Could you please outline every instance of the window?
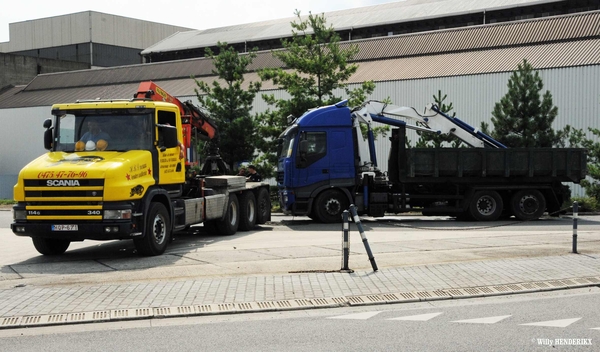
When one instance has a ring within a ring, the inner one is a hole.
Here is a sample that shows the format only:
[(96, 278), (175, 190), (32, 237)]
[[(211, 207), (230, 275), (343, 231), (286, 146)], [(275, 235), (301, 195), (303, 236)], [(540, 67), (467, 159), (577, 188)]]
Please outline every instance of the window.
[(300, 138), (297, 155), (297, 167), (303, 168), (308, 166), (323, 158), (327, 153), (327, 136), (326, 132), (302, 132)]

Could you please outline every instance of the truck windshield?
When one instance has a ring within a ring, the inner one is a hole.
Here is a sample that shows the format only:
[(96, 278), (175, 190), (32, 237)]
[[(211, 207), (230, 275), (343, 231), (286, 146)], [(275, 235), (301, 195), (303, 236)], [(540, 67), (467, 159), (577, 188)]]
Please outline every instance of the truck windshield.
[(150, 150), (154, 145), (155, 136), (153, 116), (153, 111), (147, 109), (142, 111), (136, 110), (122, 110), (116, 111), (112, 109), (105, 112), (96, 110), (92, 111), (73, 111), (56, 113), (55, 140), (54, 149), (58, 151), (72, 152), (79, 151), (105, 151)]
[(278, 158), (292, 157), (292, 151), (294, 146), (294, 142), (297, 132), (298, 128), (294, 125), (287, 128), (279, 137), (280, 148)]

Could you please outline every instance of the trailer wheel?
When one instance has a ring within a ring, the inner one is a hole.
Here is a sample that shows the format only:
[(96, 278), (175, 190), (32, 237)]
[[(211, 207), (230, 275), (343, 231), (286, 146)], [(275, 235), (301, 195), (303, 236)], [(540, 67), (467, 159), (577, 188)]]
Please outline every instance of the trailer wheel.
[(315, 199), (313, 211), (318, 221), (325, 223), (334, 223), (342, 221), (342, 214), (344, 210), (348, 209), (349, 206), (347, 198), (342, 192), (338, 190), (331, 189), (323, 192)]
[(240, 195), (239, 199), (240, 207), (240, 217), (239, 230), (244, 231), (252, 230), (255, 227), (257, 214), (256, 199), (254, 195), (251, 191), (246, 191)]
[(162, 203), (154, 202), (150, 204), (144, 229), (144, 235), (140, 238), (134, 239), (134, 244), (139, 254), (145, 256), (156, 256), (164, 253), (170, 240), (171, 234), (170, 219), (166, 208)]
[(224, 219), (216, 222), (217, 231), (220, 235), (224, 235), (228, 236), (236, 233), (238, 229), (240, 221), (240, 217), (239, 202), (237, 196), (234, 194), (230, 194), (229, 196), (226, 213)]
[(266, 222), (271, 220), (271, 201), (269, 191), (265, 188), (259, 188), (258, 194), (256, 198), (257, 210), (257, 215), (256, 224), (265, 224)]
[(33, 237), (32, 239), (34, 246), (39, 253), (45, 255), (59, 255), (64, 253), (70, 245), (70, 241), (66, 240), (61, 240), (45, 238)]
[(503, 202), (501, 196), (495, 191), (483, 190), (485, 191), (479, 191), (474, 194), (472, 201), (469, 207), (470, 214), (475, 220), (482, 221), (494, 221), (498, 219), (502, 213), (503, 209)]
[(532, 220), (540, 218), (543, 214), (546, 208), (546, 201), (542, 193), (537, 190), (523, 190), (516, 193), (511, 200), (511, 205), (512, 211), (516, 218), (520, 220)]

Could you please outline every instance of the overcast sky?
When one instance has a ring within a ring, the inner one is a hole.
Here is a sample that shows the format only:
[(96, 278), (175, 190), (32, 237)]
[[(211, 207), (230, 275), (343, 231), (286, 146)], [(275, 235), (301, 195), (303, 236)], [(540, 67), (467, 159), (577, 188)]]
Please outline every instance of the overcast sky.
[(3, 0), (3, 8), (0, 12), (0, 42), (9, 42), (9, 23), (19, 22), (91, 10), (121, 16), (197, 29), (203, 29), (275, 19), (293, 17), (296, 9), (300, 10), (303, 15), (310, 12), (314, 14), (339, 10), (400, 1), (402, 0), (302, 0), (298, 1), (278, 0), (175, 0), (167, 1), (145, 0), (140, 1), (114, 0), (85, 1), (77, 0), (54, 0), (50, 1), (40, 0)]

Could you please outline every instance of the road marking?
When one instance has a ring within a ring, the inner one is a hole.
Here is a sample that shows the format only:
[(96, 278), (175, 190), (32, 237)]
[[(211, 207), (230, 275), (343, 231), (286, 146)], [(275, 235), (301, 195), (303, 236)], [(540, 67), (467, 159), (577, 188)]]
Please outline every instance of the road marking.
[(371, 312), (358, 313), (352, 314), (339, 316), (331, 317), (326, 318), (328, 319), (341, 319), (362, 320), (366, 320), (382, 312), (380, 311), (373, 311)]
[(471, 319), (466, 320), (452, 321), (454, 323), (462, 323), (483, 324), (493, 324), (503, 320), (507, 318), (511, 317), (511, 315), (507, 315), (503, 316), (499, 316), (487, 317)]
[(566, 327), (577, 321), (581, 319), (582, 318), (573, 318), (569, 319), (566, 319), (550, 321), (546, 321), (533, 323), (521, 324), (519, 325), (532, 326), (536, 326), (557, 327)]
[(400, 317), (396, 318), (387, 319), (387, 320), (391, 320), (412, 321), (427, 321), (441, 314), (444, 314), (441, 312), (437, 312), (439, 313), (433, 313), (417, 315)]

